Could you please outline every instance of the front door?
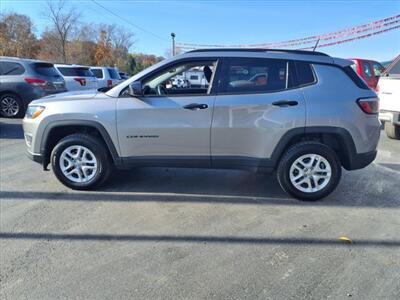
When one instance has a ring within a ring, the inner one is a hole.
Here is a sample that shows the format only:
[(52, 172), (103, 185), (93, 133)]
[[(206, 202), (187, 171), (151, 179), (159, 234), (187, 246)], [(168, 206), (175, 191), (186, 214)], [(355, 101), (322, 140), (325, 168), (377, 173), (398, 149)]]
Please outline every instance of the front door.
[[(148, 78), (142, 79), (143, 97), (122, 97), (118, 99), (117, 122), (120, 150), (124, 159), (137, 164), (157, 164), (161, 165), (210, 166), (210, 134), (213, 106), (215, 96), (211, 93), (212, 79), (216, 65), (216, 61), (186, 61), (164, 69)], [(204, 75), (207, 80), (206, 84), (200, 85), (192, 84), (188, 75), (195, 71)]]

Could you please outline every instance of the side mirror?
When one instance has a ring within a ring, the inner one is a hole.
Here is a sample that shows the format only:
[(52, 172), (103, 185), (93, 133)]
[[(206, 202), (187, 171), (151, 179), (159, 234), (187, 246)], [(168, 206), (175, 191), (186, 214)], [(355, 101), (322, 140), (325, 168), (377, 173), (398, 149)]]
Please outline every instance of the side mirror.
[(131, 95), (142, 96), (143, 94), (142, 85), (140, 81), (133, 81), (129, 86), (129, 92)]

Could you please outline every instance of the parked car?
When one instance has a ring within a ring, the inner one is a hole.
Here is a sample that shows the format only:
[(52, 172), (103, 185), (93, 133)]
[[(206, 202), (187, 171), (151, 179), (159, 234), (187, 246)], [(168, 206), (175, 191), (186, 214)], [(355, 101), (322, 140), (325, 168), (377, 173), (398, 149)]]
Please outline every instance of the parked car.
[(47, 95), (66, 91), (65, 83), (62, 77), (54, 67), (53, 64), (43, 61), (0, 56), (0, 113), (2, 117), (14, 118), (23, 116), (27, 106), (31, 101)]
[(119, 72), (119, 74), (122, 80), (125, 80), (130, 78), (129, 74), (123, 72)]
[(56, 69), (60, 72), (63, 77), (65, 81), (66, 85), (68, 91), (72, 91), (92, 89), (97, 89), (97, 80), (93, 73), (90, 71), (89, 67), (75, 65), (59, 64), (55, 64)]
[(380, 101), (380, 109), (379, 118), (384, 124), (385, 131), (388, 137), (394, 139), (400, 139), (400, 54), (388, 67), (382, 75), (379, 80), (377, 88)]
[(350, 60), (354, 63), (352, 66), (359, 76), (363, 78), (371, 89), (375, 89), (377, 85), (379, 78), (385, 69), (379, 62), (371, 60), (356, 58), (351, 58)]
[(98, 88), (102, 88), (106, 87), (110, 88), (118, 84), (123, 81), (121, 78), (117, 69), (112, 67), (90, 67), (90, 69), (97, 79), (98, 87)]
[(182, 78), (173, 78), (171, 81), (172, 86), (176, 88), (185, 88), (190, 87), (190, 83), (189, 80)]
[[(350, 61), (331, 57), (323, 53), (297, 50), (235, 49), (212, 49), (191, 51), (161, 62), (137, 74), (128, 80), (104, 93), (80, 95), (68, 95), (38, 100), (31, 104), (23, 124), (28, 152), (33, 160), (41, 163), (46, 170), (50, 162), (54, 175), (65, 185), (73, 189), (90, 189), (102, 184), (109, 176), (112, 169), (145, 166), (232, 168), (262, 171), (277, 171), (278, 180), (282, 188), (292, 196), (306, 200), (315, 200), (329, 195), (340, 182), (342, 167), (348, 170), (360, 169), (371, 163), (376, 157), (380, 131), (377, 96), (353, 70)], [(208, 88), (190, 87), (184, 89), (168, 88), (166, 83), (194, 67), (202, 70), (208, 83)], [(258, 85), (251, 78), (260, 73), (265, 74), (269, 79)], [(238, 79), (253, 82), (243, 86), (231, 85)]]

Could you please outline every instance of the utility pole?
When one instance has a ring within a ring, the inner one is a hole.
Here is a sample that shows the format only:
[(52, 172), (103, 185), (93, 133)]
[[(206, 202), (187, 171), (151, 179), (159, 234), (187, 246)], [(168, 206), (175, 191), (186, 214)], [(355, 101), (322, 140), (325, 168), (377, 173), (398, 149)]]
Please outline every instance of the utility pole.
[(175, 56), (175, 35), (176, 37), (175, 33), (172, 32), (171, 34), (172, 40), (172, 56)]

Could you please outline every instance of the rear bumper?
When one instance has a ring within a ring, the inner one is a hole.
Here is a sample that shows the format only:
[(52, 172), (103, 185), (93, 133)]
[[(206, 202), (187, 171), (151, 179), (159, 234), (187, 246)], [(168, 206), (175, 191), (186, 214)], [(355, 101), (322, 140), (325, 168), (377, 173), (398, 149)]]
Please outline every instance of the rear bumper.
[(364, 153), (359, 153), (354, 155), (350, 157), (348, 164), (345, 168), (348, 170), (352, 170), (361, 169), (367, 166), (372, 163), (375, 159), (377, 155), (377, 150), (375, 150), (370, 152)]
[(400, 125), (400, 112), (391, 111), (381, 110), (379, 114), (379, 119), (383, 122), (389, 122), (393, 124)]

